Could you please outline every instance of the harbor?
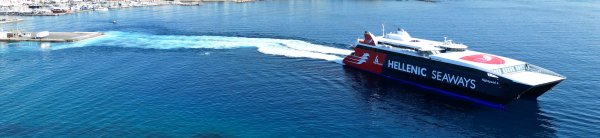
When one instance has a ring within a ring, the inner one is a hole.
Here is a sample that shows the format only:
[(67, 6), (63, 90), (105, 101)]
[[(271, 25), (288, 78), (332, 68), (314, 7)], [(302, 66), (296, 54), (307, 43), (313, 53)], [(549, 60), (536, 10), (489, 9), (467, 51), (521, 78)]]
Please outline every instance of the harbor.
[(92, 0), (94, 1), (86, 0), (34, 0), (30, 1), (12, 0), (0, 0), (0, 15), (23, 16), (56, 16), (68, 14), (85, 12), (94, 11), (106, 11), (109, 9), (115, 9), (135, 7), (140, 7), (155, 6), (166, 5), (170, 3), (162, 0), (126, 0), (122, 1), (104, 0)]
[(194, 6), (199, 6), (206, 2), (234, 2), (236, 3), (253, 2), (257, 0), (117, 0), (46, 0), (33, 0), (29, 1), (17, 0), (0, 0), (0, 15), (21, 16), (56, 16), (68, 14), (95, 11), (106, 11), (118, 9), (137, 7), (162, 6), (165, 5)]
[(103, 35), (103, 33), (97, 32), (50, 32), (46, 31), (38, 32), (24, 32), (14, 31), (6, 32), (0, 31), (0, 42), (13, 42), (26, 41), (49, 42), (74, 42), (88, 39), (97, 37)]

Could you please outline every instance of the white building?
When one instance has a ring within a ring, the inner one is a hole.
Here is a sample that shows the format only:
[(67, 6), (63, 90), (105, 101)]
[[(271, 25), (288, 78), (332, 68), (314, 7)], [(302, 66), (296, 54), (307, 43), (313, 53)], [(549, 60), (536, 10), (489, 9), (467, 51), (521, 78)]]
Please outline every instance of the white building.
[(17, 5), (24, 4), (22, 3), (27, 1), (25, 0), (0, 0), (0, 6), (8, 6)]

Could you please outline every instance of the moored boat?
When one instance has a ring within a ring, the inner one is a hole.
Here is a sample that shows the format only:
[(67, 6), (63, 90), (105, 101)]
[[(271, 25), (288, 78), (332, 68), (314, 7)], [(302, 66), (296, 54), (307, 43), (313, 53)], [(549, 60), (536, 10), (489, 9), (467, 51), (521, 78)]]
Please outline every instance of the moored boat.
[(105, 7), (98, 7), (93, 10), (97, 11), (109, 11), (109, 9)]
[(71, 11), (69, 9), (61, 8), (55, 8), (51, 10), (53, 14), (54, 13), (67, 13)]

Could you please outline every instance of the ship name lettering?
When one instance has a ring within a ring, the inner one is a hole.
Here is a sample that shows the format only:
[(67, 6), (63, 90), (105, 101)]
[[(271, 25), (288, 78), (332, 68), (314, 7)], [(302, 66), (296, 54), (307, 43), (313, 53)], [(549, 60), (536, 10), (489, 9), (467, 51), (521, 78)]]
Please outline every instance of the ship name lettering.
[(423, 77), (427, 77), (427, 69), (423, 67), (417, 66), (396, 61), (388, 60), (388, 62), (387, 67), (390, 68), (408, 73), (409, 73), (422, 76)]
[(454, 75), (446, 73), (439, 71), (433, 70), (432, 73), (432, 79), (460, 86), (472, 89), (475, 89), (476, 87), (476, 83), (475, 85), (476, 80), (475, 79), (467, 78), (462, 76)]
[(496, 81), (490, 80), (484, 78), (480, 79), (484, 82), (493, 84), (497, 85), (500, 84)]

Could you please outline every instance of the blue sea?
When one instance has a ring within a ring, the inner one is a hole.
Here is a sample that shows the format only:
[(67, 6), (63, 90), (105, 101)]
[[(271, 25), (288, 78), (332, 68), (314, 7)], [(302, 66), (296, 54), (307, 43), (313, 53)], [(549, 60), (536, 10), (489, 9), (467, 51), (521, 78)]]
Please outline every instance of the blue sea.
[[(26, 21), (9, 24), (0, 24), (0, 28), (33, 31), (98, 31), (106, 34), (101, 37), (74, 43), (0, 42), (0, 137), (589, 137), (600, 136), (600, 37), (600, 2), (584, 0), (523, 1), (474, 1), (470, 0), (442, 1), (434, 3), (416, 1), (266, 0), (247, 3), (206, 3), (201, 6), (164, 6), (118, 9), (107, 12), (90, 12), (48, 17), (20, 17)], [(344, 67), (340, 62), (344, 55), (351, 52), (348, 47), (367, 30), (380, 35), (382, 23), (390, 31), (401, 26), (415, 37), (442, 41), (444, 36), (467, 45), (472, 49), (513, 58), (541, 66), (566, 76), (566, 80), (539, 98), (537, 102), (516, 100), (500, 110), (452, 98), (409, 85), (395, 82), (367, 73)]]

